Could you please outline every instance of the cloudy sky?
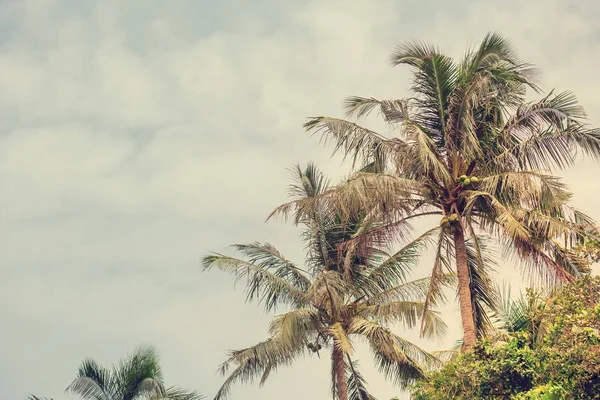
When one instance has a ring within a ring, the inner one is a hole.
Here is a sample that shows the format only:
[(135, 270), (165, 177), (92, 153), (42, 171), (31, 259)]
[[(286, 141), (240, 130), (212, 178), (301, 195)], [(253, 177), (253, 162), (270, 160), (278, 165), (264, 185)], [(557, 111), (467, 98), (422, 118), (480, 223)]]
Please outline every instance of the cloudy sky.
[[(264, 339), (269, 316), (253, 305), (244, 305), (244, 295), (221, 273), (201, 273), (197, 261), (210, 250), (225, 251), (228, 244), (258, 240), (275, 243), (290, 259), (303, 260), (296, 230), (279, 222), (262, 222), (271, 209), (285, 200), (289, 165), (314, 160), (335, 178), (348, 169), (300, 128), (306, 117), (318, 115), (341, 116), (340, 100), (351, 94), (381, 98), (404, 97), (409, 86), (407, 70), (388, 68), (388, 53), (401, 41), (417, 38), (438, 43), (450, 55), (457, 56), (493, 29), (510, 38), (518, 52), (542, 69), (542, 87), (573, 90), (585, 106), (592, 124), (600, 124), (597, 67), (600, 57), (600, 31), (597, 23), (600, 7), (590, 0), (500, 1), (373, 1), (179, 0), (0, 0), (0, 322), (0, 398), (19, 400), (31, 393), (61, 399), (82, 358), (93, 357), (109, 365), (143, 342), (153, 344), (160, 350), (167, 381), (213, 396), (223, 379), (214, 372), (228, 350)], [(236, 386), (233, 399), (327, 399), (329, 387), (327, 361), (312, 358), (275, 373), (265, 387)], [(597, 171), (591, 163), (584, 162), (565, 174), (575, 194), (574, 203), (599, 219)], [(358, 354), (374, 395), (384, 400), (401, 393), (376, 373), (366, 352)], [(454, 325), (447, 340), (423, 345), (439, 349), (455, 341), (458, 328)], [(451, 313), (447, 321), (457, 323)]]

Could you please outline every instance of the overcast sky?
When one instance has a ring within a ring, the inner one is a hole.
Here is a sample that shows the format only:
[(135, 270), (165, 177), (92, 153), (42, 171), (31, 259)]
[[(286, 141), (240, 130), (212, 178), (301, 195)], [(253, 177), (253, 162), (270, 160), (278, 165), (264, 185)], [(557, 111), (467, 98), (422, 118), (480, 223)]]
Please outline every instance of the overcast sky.
[[(313, 160), (336, 178), (349, 170), (300, 127), (307, 117), (318, 115), (341, 116), (341, 100), (350, 94), (386, 98), (405, 96), (410, 83), (406, 69), (388, 67), (388, 55), (400, 41), (417, 38), (438, 43), (447, 54), (457, 56), (494, 29), (507, 36), (521, 55), (541, 68), (543, 88), (575, 91), (594, 124), (600, 123), (600, 101), (597, 76), (600, 50), (599, 6), (593, 0), (495, 1), (344, 1), (60, 0), (0, 0), (0, 398), (20, 400), (30, 393), (61, 399), (81, 360), (89, 356), (109, 365), (139, 345), (147, 342), (159, 348), (168, 384), (196, 389), (212, 398), (223, 379), (214, 372), (230, 349), (249, 345), (264, 338), (269, 317), (254, 305), (244, 305), (244, 296), (223, 273), (202, 273), (197, 263), (209, 250), (225, 251), (228, 244), (258, 240), (272, 242), (289, 258), (302, 262), (302, 249), (294, 229), (279, 222), (263, 223), (271, 209), (285, 200), (289, 166)], [(328, 361), (311, 358), (273, 374), (265, 387), (235, 386), (232, 399), (328, 399)], [(598, 170), (584, 162), (566, 174), (577, 204), (598, 219)], [(384, 400), (401, 393), (376, 373), (366, 352), (358, 352), (373, 395)], [(450, 334), (442, 343), (425, 343), (426, 348), (442, 348), (454, 342), (459, 331), (455, 314), (449, 314)], [(421, 273), (431, 266), (424, 262)]]

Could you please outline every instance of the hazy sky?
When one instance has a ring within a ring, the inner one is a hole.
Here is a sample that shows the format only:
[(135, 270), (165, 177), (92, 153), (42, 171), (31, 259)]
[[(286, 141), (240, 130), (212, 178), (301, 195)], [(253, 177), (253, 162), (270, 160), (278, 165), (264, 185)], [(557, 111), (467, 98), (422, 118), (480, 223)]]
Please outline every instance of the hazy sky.
[[(161, 352), (167, 383), (197, 389), (211, 398), (223, 380), (215, 372), (229, 349), (250, 345), (266, 336), (268, 316), (254, 305), (244, 305), (244, 296), (223, 273), (201, 273), (198, 260), (210, 250), (225, 251), (228, 244), (258, 240), (273, 242), (289, 258), (302, 261), (302, 250), (294, 229), (279, 222), (262, 222), (271, 209), (285, 200), (289, 166), (313, 160), (335, 177), (348, 170), (300, 126), (308, 116), (341, 115), (341, 101), (345, 96), (404, 97), (410, 84), (406, 69), (388, 67), (388, 55), (399, 42), (415, 38), (436, 42), (450, 55), (457, 56), (493, 29), (507, 36), (521, 55), (541, 68), (543, 88), (575, 91), (595, 125), (600, 122), (597, 70), (600, 59), (599, 5), (589, 1), (347, 1), (35, 0), (0, 0), (0, 322), (0, 398), (22, 400), (29, 392), (61, 400), (83, 357), (93, 357), (109, 365), (143, 342), (154, 344)], [(232, 399), (328, 399), (328, 362), (311, 358), (273, 374), (265, 387), (235, 386)], [(598, 169), (585, 162), (566, 174), (575, 194), (574, 203), (600, 219), (597, 207)], [(375, 372), (367, 352), (358, 352), (373, 395), (384, 400), (400, 392)], [(441, 348), (454, 342), (459, 331), (456, 316), (450, 313), (451, 335), (441, 343), (424, 344), (429, 348)], [(431, 265), (424, 262), (421, 274)]]

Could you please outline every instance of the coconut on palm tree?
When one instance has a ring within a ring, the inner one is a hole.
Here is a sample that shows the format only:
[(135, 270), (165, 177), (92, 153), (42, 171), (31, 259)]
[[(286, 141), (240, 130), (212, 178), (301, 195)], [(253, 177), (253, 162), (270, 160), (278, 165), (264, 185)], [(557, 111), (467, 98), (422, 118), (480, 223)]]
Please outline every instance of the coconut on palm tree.
[[(250, 381), (259, 377), (262, 385), (272, 371), (305, 355), (318, 355), (324, 352), (330, 352), (332, 366), (332, 386), (335, 397), (341, 400), (365, 399), (366, 391), (353, 360), (353, 351), (356, 341), (361, 339), (368, 344), (379, 368), (385, 375), (400, 384), (406, 384), (423, 375), (424, 371), (439, 360), (390, 330), (390, 324), (399, 322), (409, 329), (423, 317), (426, 336), (435, 336), (443, 333), (445, 326), (436, 313), (426, 310), (423, 300), (427, 292), (428, 280), (405, 282), (406, 273), (416, 262), (420, 247), (432, 237), (430, 232), (403, 246), (401, 250), (390, 254), (382, 243), (371, 242), (358, 254), (355, 249), (340, 246), (354, 235), (367, 227), (364, 217), (342, 223), (337, 213), (319, 207), (313, 203), (311, 207), (296, 210), (296, 220), (304, 225), (303, 238), (307, 248), (306, 264), (301, 268), (288, 260), (271, 244), (256, 243), (234, 246), (244, 257), (238, 258), (217, 254), (203, 258), (204, 269), (218, 268), (235, 276), (236, 280), (244, 279), (249, 300), (257, 300), (263, 303), (269, 312), (282, 305), (291, 310), (273, 318), (269, 328), (270, 338), (246, 349), (232, 351), (230, 357), (220, 368), (225, 375), (233, 368), (215, 398), (222, 399), (228, 395), (232, 384), (237, 381)], [(327, 180), (311, 165), (305, 170), (296, 169), (298, 183), (292, 187), (292, 194), (302, 197), (318, 196), (327, 190)]]
[[(370, 218), (387, 221), (387, 225), (356, 235), (351, 243), (360, 249), (362, 240), (371, 241), (370, 235), (379, 237), (408, 233), (410, 219), (436, 215), (442, 218), (430, 293), (438, 291), (437, 278), (451, 258), (455, 261), (465, 348), (471, 347), (489, 324), (484, 310), (493, 306), (496, 300), (491, 290), (480, 239), (484, 235), (492, 236), (503, 249), (503, 258), (514, 258), (534, 274), (555, 282), (569, 280), (580, 274), (581, 264), (568, 248), (561, 244), (564, 239), (589, 235), (594, 225), (589, 217), (567, 205), (571, 196), (565, 185), (551, 172), (574, 164), (578, 152), (597, 158), (600, 154), (600, 133), (586, 126), (584, 112), (571, 93), (550, 93), (537, 102), (526, 102), (526, 89), (540, 90), (531, 80), (532, 67), (518, 59), (504, 38), (496, 34), (488, 34), (478, 47), (469, 52), (458, 62), (442, 54), (436, 47), (419, 42), (402, 44), (392, 56), (392, 65), (409, 65), (414, 71), (411, 97), (403, 100), (377, 100), (373, 98), (351, 97), (345, 103), (348, 116), (360, 118), (377, 109), (393, 130), (393, 137), (385, 136), (346, 120), (327, 117), (312, 118), (305, 126), (309, 132), (321, 133), (326, 141), (335, 143), (335, 150), (354, 160), (362, 169), (347, 181), (322, 196), (320, 203), (329, 201), (331, 208), (345, 211), (347, 215), (365, 214)], [(310, 198), (280, 206), (273, 214), (286, 214), (297, 208), (308, 207)]]
[(204, 397), (193, 391), (187, 391), (181, 388), (165, 386), (157, 353), (153, 347), (142, 347), (137, 349), (130, 355), (111, 368), (105, 368), (92, 359), (85, 360), (79, 368), (78, 377), (67, 387), (67, 392), (75, 394), (86, 400), (199, 400)]

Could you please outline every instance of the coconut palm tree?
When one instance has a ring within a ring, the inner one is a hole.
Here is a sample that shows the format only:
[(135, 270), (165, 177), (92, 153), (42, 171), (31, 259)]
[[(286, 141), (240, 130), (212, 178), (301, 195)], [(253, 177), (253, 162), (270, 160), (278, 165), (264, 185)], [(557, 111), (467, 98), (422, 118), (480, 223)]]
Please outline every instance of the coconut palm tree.
[[(322, 209), (315, 203), (310, 207), (296, 210), (296, 220), (304, 225), (302, 237), (307, 249), (306, 264), (302, 269), (287, 259), (274, 247), (267, 243), (253, 243), (233, 246), (245, 257), (238, 258), (217, 254), (204, 257), (202, 262), (205, 270), (216, 268), (232, 274), (236, 281), (245, 279), (248, 301), (257, 300), (263, 303), (267, 311), (272, 311), (283, 304), (291, 310), (275, 317), (269, 327), (270, 338), (246, 349), (232, 351), (228, 360), (219, 369), (225, 375), (234, 367), (214, 399), (225, 399), (235, 381), (249, 382), (259, 376), (262, 385), (272, 371), (305, 355), (320, 354), (325, 347), (330, 351), (332, 367), (332, 387), (334, 398), (364, 400), (369, 398), (352, 358), (355, 340), (362, 339), (368, 343), (380, 370), (399, 384), (406, 384), (421, 376), (427, 367), (436, 363), (436, 359), (415, 345), (391, 331), (388, 324), (399, 322), (409, 329), (422, 317), (426, 336), (437, 336), (444, 332), (445, 326), (436, 313), (426, 310), (422, 299), (427, 294), (428, 283), (426, 279), (405, 283), (406, 272), (416, 263), (420, 248), (429, 240), (436, 229), (404, 245), (400, 251), (390, 254), (382, 243), (370, 242), (368, 251), (364, 249), (359, 256), (353, 249), (339, 247), (356, 233), (367, 227), (361, 217), (341, 223), (338, 215), (330, 210)], [(291, 193), (296, 197), (318, 196), (328, 189), (327, 180), (314, 166), (310, 165), (304, 170), (296, 169), (297, 184), (291, 186)]]
[[(474, 344), (478, 335), (483, 335), (490, 321), (479, 311), (492, 306), (496, 300), (486, 275), (488, 271), (480, 244), (481, 235), (489, 235), (501, 245), (505, 258), (514, 258), (531, 272), (552, 282), (568, 280), (579, 275), (581, 265), (562, 241), (572, 243), (575, 237), (579, 240), (593, 229), (591, 218), (567, 205), (570, 195), (563, 183), (550, 173), (574, 163), (579, 152), (596, 158), (600, 157), (600, 133), (585, 126), (585, 113), (571, 93), (549, 93), (537, 102), (525, 102), (526, 89), (540, 90), (532, 81), (532, 67), (518, 59), (505, 39), (497, 34), (489, 34), (458, 63), (443, 54), (434, 46), (419, 42), (408, 43), (399, 47), (392, 56), (392, 65), (408, 65), (414, 71), (411, 97), (401, 100), (378, 100), (373, 98), (351, 97), (345, 101), (347, 116), (360, 118), (377, 109), (394, 130), (394, 137), (385, 136), (347, 120), (328, 117), (313, 117), (305, 126), (309, 132), (321, 133), (325, 141), (333, 142), (335, 150), (352, 159), (361, 169), (346, 182), (323, 195), (331, 207), (348, 213), (366, 214), (375, 220), (385, 219), (387, 224), (353, 238), (353, 245), (360, 249), (361, 240), (371, 241), (370, 236), (408, 234), (409, 220), (434, 215), (442, 217), (435, 264), (433, 268), (430, 295), (440, 290), (437, 281), (445, 264), (454, 259), (458, 281), (458, 295), (466, 349)], [(311, 198), (279, 206), (272, 215), (288, 215), (295, 209), (308, 207)]]
[(102, 367), (94, 359), (86, 359), (80, 366), (77, 378), (68, 386), (67, 391), (77, 395), (86, 400), (198, 400), (204, 397), (195, 392), (189, 392), (176, 387), (165, 387), (157, 353), (153, 347), (142, 347), (137, 349), (130, 355), (111, 368)]

